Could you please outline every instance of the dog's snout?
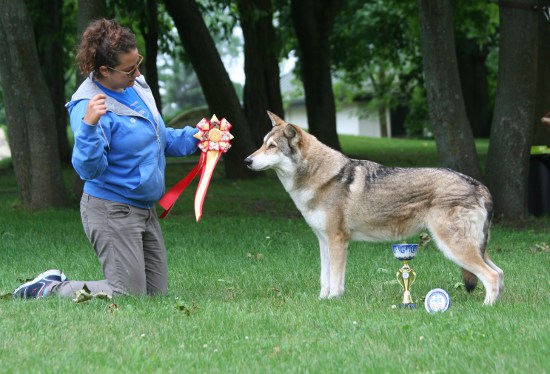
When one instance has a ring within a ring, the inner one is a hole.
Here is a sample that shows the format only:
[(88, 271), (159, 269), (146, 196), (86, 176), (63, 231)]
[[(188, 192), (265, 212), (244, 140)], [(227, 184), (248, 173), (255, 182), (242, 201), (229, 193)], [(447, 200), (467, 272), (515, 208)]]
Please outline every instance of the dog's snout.
[(250, 168), (252, 165), (253, 161), (251, 157), (247, 157), (244, 161), (245, 165)]

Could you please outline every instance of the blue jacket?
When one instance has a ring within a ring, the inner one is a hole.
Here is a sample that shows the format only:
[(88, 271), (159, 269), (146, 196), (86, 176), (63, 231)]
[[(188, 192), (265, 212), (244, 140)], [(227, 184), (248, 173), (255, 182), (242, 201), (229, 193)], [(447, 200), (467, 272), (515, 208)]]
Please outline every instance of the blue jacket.
[(83, 120), (89, 100), (97, 94), (104, 93), (91, 78), (85, 80), (66, 105), (70, 115), (70, 121), (74, 136), (74, 147), (72, 155), (72, 163), (76, 171), (85, 182), (83, 191), (98, 198), (129, 204), (142, 208), (150, 208), (161, 198), (165, 191), (165, 181), (164, 174), (166, 163), (165, 156), (186, 156), (196, 152), (198, 140), (192, 137), (199, 130), (191, 127), (176, 129), (166, 127), (157, 109), (150, 89), (142, 75), (136, 79), (133, 88), (147, 106), (152, 115), (152, 121), (107, 95), (106, 101), (107, 113), (103, 115), (96, 126), (87, 125)]

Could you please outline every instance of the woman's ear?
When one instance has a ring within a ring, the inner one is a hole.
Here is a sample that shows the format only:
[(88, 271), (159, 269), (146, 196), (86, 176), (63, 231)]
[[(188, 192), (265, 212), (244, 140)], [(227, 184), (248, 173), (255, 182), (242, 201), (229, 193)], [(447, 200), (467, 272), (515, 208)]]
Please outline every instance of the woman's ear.
[(110, 74), (110, 70), (105, 66), (100, 66), (98, 70), (100, 75), (98, 78), (100, 79), (105, 77), (109, 75)]

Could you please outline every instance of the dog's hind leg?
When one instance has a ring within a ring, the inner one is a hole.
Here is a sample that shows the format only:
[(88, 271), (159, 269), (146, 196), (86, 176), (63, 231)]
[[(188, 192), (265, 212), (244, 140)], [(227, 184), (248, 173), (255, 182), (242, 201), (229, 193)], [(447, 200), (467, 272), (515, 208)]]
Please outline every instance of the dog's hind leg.
[[(484, 260), (477, 247), (472, 243), (459, 243), (453, 242), (445, 238), (438, 237), (435, 233), (434, 238), (440, 249), (446, 256), (466, 271), (465, 274), (469, 273), (478, 278), (483, 284), (486, 290), (486, 294), (484, 304), (489, 305), (493, 304), (499, 296), (501, 288), (500, 285), (500, 277), (499, 273), (489, 266)], [(469, 287), (467, 283), (465, 287)]]
[(484, 304), (489, 305), (493, 304), (500, 295), (502, 278), (500, 269), (496, 270), (486, 262), (485, 246), (486, 242), (486, 238), (482, 228), (477, 224), (476, 215), (466, 216), (456, 212), (445, 212), (435, 217), (431, 221), (429, 228), (439, 249), (450, 259), (466, 271), (462, 275), (466, 274), (470, 281), (470, 286), (472, 286), (471, 278), (468, 273), (470, 273), (479, 279), (483, 284), (486, 290), (486, 294)]
[(323, 233), (315, 231), (319, 241), (321, 269), (320, 276), (320, 280), (321, 290), (319, 295), (319, 299), (325, 299), (329, 297), (330, 291), (330, 259), (329, 255), (328, 242), (326, 237)]
[(504, 274), (503, 270), (496, 265), (490, 258), (487, 252), (485, 250), (484, 255), (484, 260), (487, 265), (497, 272), (499, 279), (499, 286), (498, 297), (500, 297), (504, 291), (505, 286), (504, 285)]

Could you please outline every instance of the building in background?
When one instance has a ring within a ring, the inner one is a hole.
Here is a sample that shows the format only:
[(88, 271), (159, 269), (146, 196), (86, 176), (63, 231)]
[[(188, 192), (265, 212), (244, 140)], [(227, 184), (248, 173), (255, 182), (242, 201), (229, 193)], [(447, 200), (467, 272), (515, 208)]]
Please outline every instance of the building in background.
[[(380, 119), (377, 111), (369, 108), (369, 97), (358, 97), (349, 103), (338, 104), (336, 116), (337, 128), (337, 133), (345, 135), (353, 135), (373, 137), (381, 137), (380, 123)], [(281, 77), (281, 90), (283, 97), (285, 108), (285, 121), (307, 129), (308, 125), (303, 89), (298, 81), (294, 77), (294, 73), (290, 72)], [(386, 111), (386, 119), (388, 136), (392, 137), (391, 120), (390, 112)]]
[(0, 129), (0, 160), (11, 157), (11, 152), (8, 144), (6, 139), (6, 135), (4, 130), (1, 126)]

